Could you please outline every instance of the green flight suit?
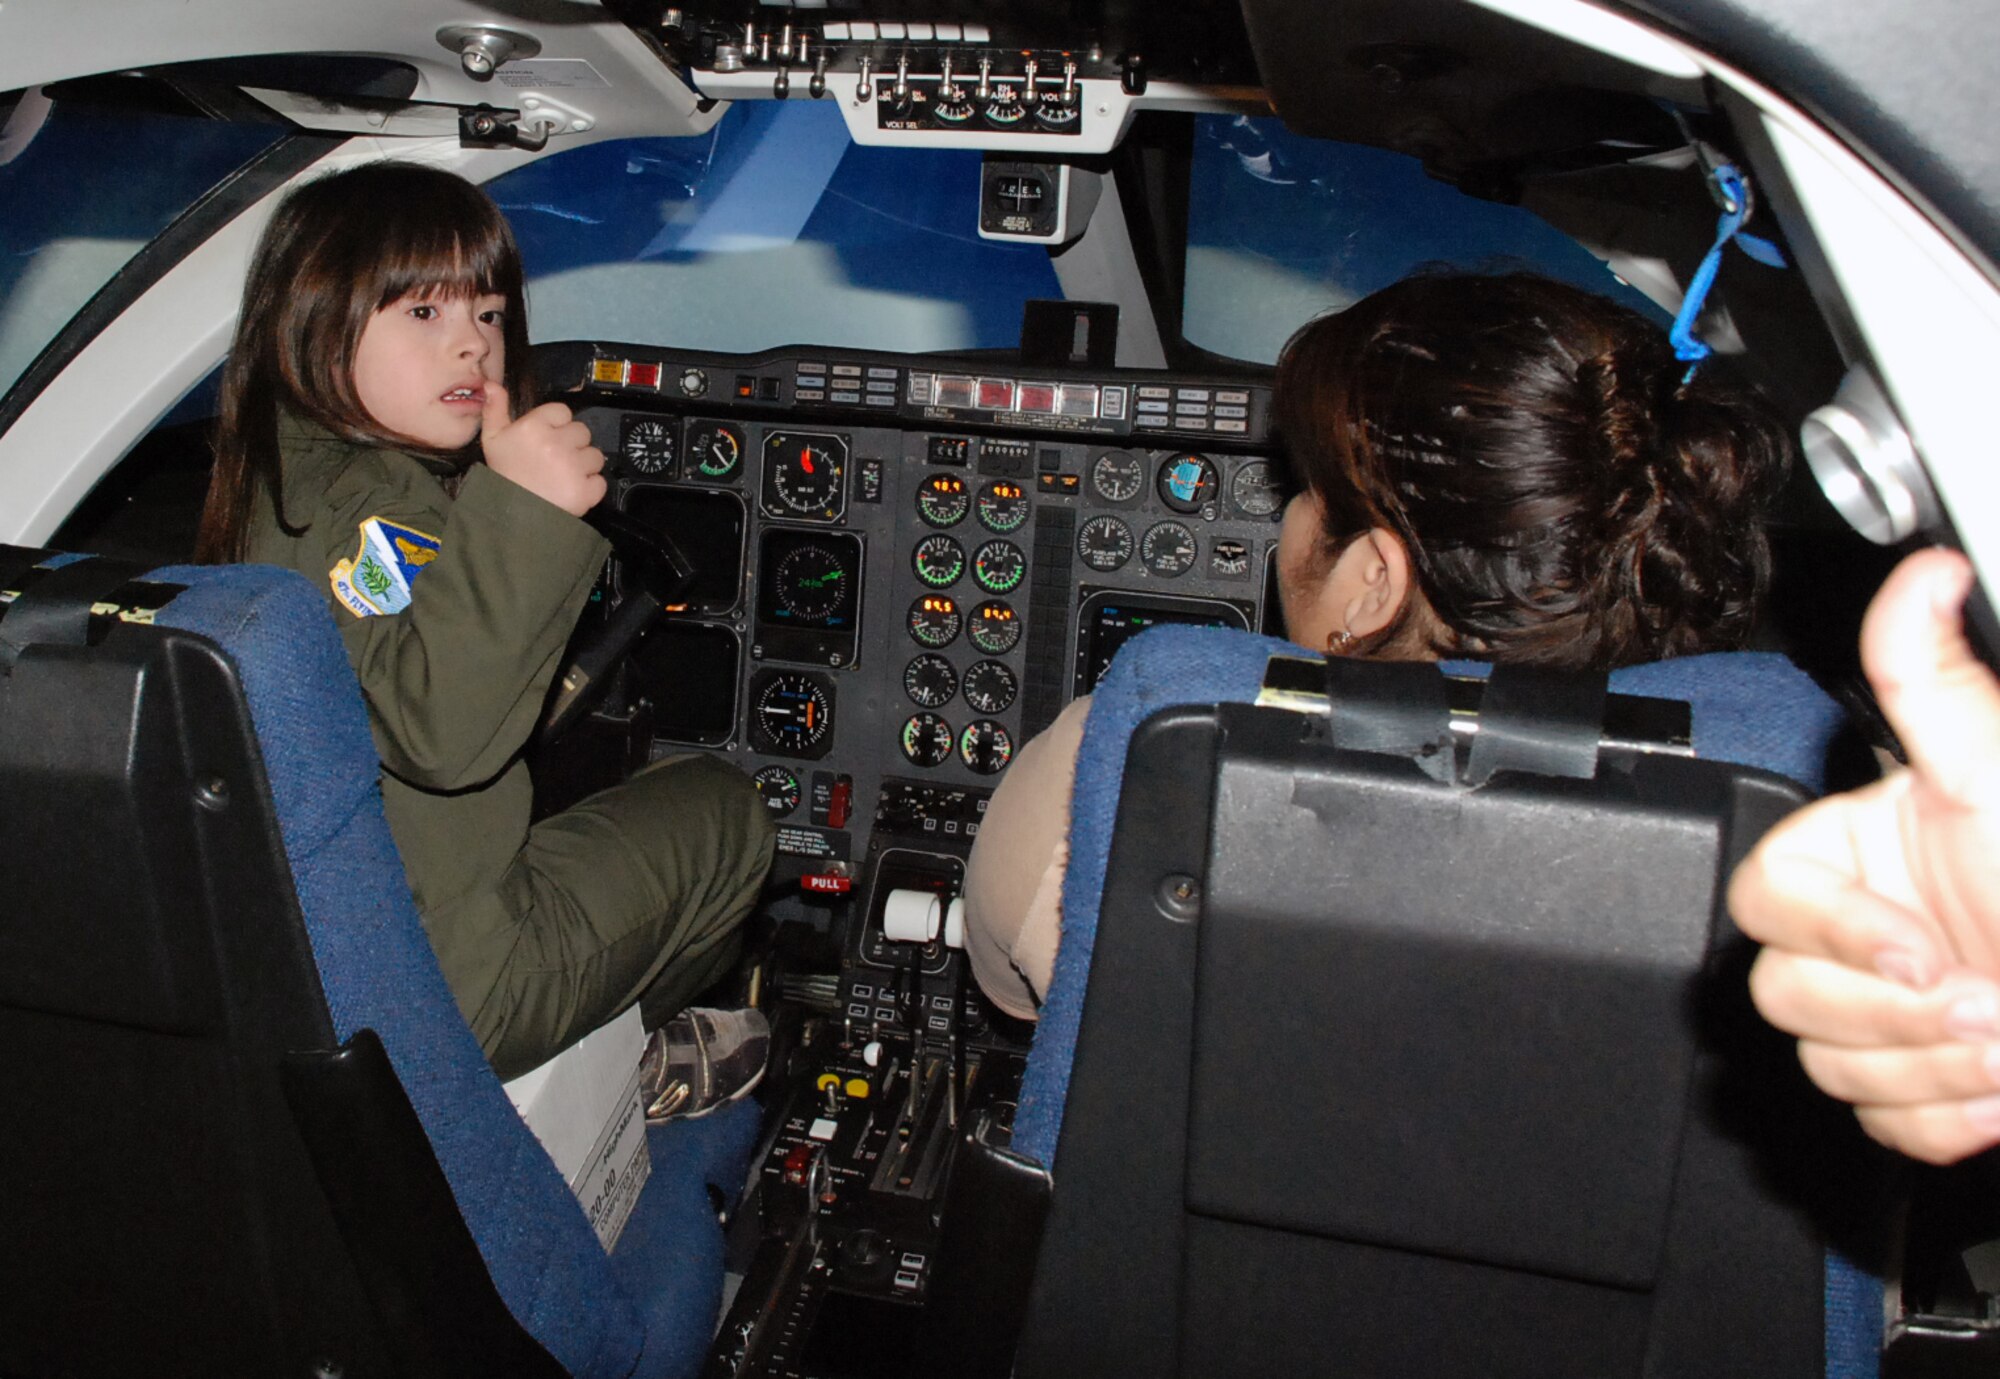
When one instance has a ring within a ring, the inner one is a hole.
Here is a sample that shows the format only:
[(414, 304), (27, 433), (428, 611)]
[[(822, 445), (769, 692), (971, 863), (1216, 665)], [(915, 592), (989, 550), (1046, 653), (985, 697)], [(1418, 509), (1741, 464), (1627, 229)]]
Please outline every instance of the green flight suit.
[(460, 1008), (497, 1072), (508, 1078), (535, 1066), (642, 998), (649, 1023), (658, 1023), (727, 971), (772, 857), (773, 825), (746, 776), (701, 754), (669, 759), (530, 828), (531, 782), (520, 752), (536, 723), (563, 650), (609, 548), (589, 526), (480, 464), (467, 471), (455, 499), (441, 485), (451, 466), (400, 452), (355, 445), (289, 415), (280, 426), (285, 516), (302, 534), (285, 534), (265, 504), (254, 505), (246, 559), (296, 569), (324, 590), (364, 692), (380, 760), (384, 809), (429, 937)]

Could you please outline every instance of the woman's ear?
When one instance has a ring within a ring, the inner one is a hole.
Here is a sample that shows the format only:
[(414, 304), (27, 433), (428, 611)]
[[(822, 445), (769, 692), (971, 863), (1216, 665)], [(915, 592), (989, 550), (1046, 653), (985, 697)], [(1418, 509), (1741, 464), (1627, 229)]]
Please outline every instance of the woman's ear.
[(1360, 639), (1389, 628), (1403, 608), (1410, 592), (1411, 572), (1408, 551), (1395, 533), (1376, 527), (1348, 545), (1335, 564), (1328, 581), (1338, 628)]

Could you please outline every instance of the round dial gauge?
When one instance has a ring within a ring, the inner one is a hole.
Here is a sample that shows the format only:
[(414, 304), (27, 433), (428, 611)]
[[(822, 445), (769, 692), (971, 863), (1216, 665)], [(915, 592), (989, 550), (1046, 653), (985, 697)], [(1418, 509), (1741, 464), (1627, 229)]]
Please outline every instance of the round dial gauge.
[(960, 735), (958, 743), (959, 754), (965, 765), (978, 774), (995, 774), (1004, 768), (1012, 758), (1012, 743), (1010, 735), (1002, 725), (982, 718), (969, 724)]
[[(997, 85), (992, 88), (992, 93), (985, 112), (986, 119), (995, 126), (1010, 127), (1019, 123), (1028, 114), (1016, 88), (1008, 85)], [(1040, 187), (1035, 188), (1034, 202), (1038, 203), (1041, 199)]]
[(983, 544), (974, 552), (973, 563), (974, 578), (979, 587), (990, 593), (1005, 594), (1019, 586), (1026, 574), (1026, 560), (1020, 549), (1009, 541), (993, 540)]
[(627, 468), (638, 474), (656, 476), (668, 473), (673, 465), (676, 452), (676, 435), (674, 423), (662, 418), (629, 416), (625, 419), (620, 444), (620, 454)]
[(1078, 532), (1078, 552), (1085, 564), (1095, 571), (1107, 573), (1123, 567), (1134, 554), (1135, 540), (1129, 527), (1117, 517), (1106, 514), (1089, 519)]
[(763, 447), (768, 493), (784, 511), (825, 519), (837, 517), (844, 507), (846, 447), (839, 437), (818, 434), (775, 431), (766, 436)]
[(1080, 101), (1065, 98), (1060, 91), (1043, 92), (1037, 101), (1034, 112), (1037, 121), (1048, 128), (1064, 128), (1075, 123), (1080, 114)]
[(925, 712), (911, 716), (902, 727), (900, 747), (906, 759), (919, 766), (934, 767), (948, 761), (953, 749), (953, 732), (948, 722), (937, 714)]
[(1192, 532), (1183, 524), (1176, 522), (1161, 522), (1148, 529), (1141, 541), (1140, 553), (1144, 568), (1156, 575), (1172, 578), (1185, 573), (1195, 562), (1198, 552), (1197, 544)]
[(1138, 496), (1144, 482), (1144, 465), (1139, 458), (1123, 451), (1108, 451), (1096, 458), (1091, 467), (1091, 482), (1093, 490), (1105, 501), (1117, 503), (1128, 502)]
[(1279, 513), (1285, 501), (1274, 465), (1264, 460), (1250, 460), (1239, 467), (1230, 482), (1230, 499), (1241, 513), (1251, 517), (1268, 518)]
[(1218, 473), (1213, 462), (1199, 454), (1185, 453), (1172, 456), (1162, 464), (1157, 481), (1159, 495), (1169, 508), (1179, 513), (1195, 513), (1214, 500), (1218, 486)]
[(963, 618), (955, 601), (947, 595), (933, 594), (920, 597), (910, 607), (907, 622), (910, 637), (921, 645), (935, 649), (948, 645), (958, 636)]
[(1020, 484), (1007, 480), (995, 480), (982, 487), (977, 500), (978, 521), (989, 530), (1003, 534), (1012, 533), (1021, 527), (1029, 517), (1031, 508), (1026, 489)]
[(932, 114), (939, 123), (950, 126), (964, 125), (972, 119), (975, 112), (974, 105), (959, 92), (955, 91), (948, 95), (942, 96), (932, 104)]
[(938, 708), (949, 702), (958, 690), (958, 677), (950, 662), (943, 657), (932, 653), (925, 653), (914, 658), (905, 669), (903, 683), (907, 695), (915, 703), (924, 708)]
[(733, 476), (741, 466), (744, 450), (744, 441), (740, 429), (730, 423), (714, 422), (696, 422), (689, 432), (688, 450), (693, 473), (700, 477), (719, 480)]
[(821, 743), (830, 731), (833, 719), (831, 696), (818, 679), (802, 674), (786, 673), (774, 676), (756, 693), (752, 706), (753, 721), (776, 750), (788, 752), (805, 752)]
[(928, 525), (941, 528), (953, 526), (966, 517), (971, 501), (964, 479), (952, 474), (932, 473), (917, 488), (916, 501), (919, 514)]
[(1012, 705), (1017, 696), (1019, 687), (1017, 678), (1007, 666), (997, 661), (987, 660), (976, 663), (966, 671), (963, 682), (963, 692), (966, 702), (979, 713), (989, 715), (1002, 713)]
[(796, 774), (787, 767), (773, 765), (762, 768), (753, 777), (753, 783), (766, 808), (775, 816), (784, 817), (796, 809), (802, 797), (801, 784)]
[(816, 544), (805, 544), (788, 551), (777, 564), (775, 596), (779, 606), (803, 621), (821, 623), (839, 612), (846, 603), (851, 584), (851, 572), (835, 551)]
[(913, 550), (912, 557), (914, 572), (923, 583), (933, 588), (945, 588), (956, 582), (965, 572), (965, 554), (963, 548), (956, 540), (942, 533), (924, 538)]
[(978, 650), (988, 655), (1002, 655), (1013, 649), (1021, 635), (1021, 621), (1010, 605), (1001, 600), (990, 600), (979, 605), (973, 610), (967, 632), (968, 638)]

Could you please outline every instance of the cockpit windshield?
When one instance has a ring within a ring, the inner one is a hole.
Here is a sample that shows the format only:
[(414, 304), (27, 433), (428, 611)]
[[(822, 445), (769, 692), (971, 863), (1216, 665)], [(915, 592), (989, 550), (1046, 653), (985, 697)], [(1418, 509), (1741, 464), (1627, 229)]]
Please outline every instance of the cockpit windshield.
[(174, 97), (162, 85), (114, 79), (0, 93), (0, 263), (0, 396), (4, 396), (66, 323), (148, 243), (221, 181), (287, 132), (281, 124), (219, 120)]
[(927, 352), (1013, 348), (1019, 337), (1023, 301), (1063, 296), (1045, 249), (979, 239), (968, 208), (976, 204), (981, 155), (969, 149), (890, 150), (853, 144), (837, 110), (827, 102), (745, 102), (733, 106), (711, 130), (698, 136), (604, 142), (532, 164), (493, 181), (487, 188), (514, 225), (530, 276), (531, 324), (536, 340), (588, 338), (744, 352), (797, 343)]
[(1298, 136), (1273, 117), (1205, 115), (1194, 119), (1182, 328), (1187, 342), (1214, 354), (1270, 365), (1289, 336), (1306, 321), (1433, 264), (1482, 271), (1529, 270), (1614, 297), (1661, 320), (1667, 318), (1574, 240), (1524, 208), (1473, 197), (1429, 176), (1416, 159), (1398, 153)]

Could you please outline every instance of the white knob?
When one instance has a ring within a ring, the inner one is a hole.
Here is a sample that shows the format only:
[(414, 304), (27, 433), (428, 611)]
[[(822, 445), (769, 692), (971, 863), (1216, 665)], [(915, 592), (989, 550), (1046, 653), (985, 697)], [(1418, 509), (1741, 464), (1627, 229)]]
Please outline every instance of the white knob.
[(886, 937), (899, 942), (926, 943), (936, 940), (941, 926), (943, 906), (938, 896), (930, 892), (895, 888), (890, 892), (884, 907), (883, 930)]
[(954, 949), (964, 949), (964, 926), (965, 903), (962, 897), (957, 897), (951, 901), (946, 911), (943, 929), (943, 937), (947, 946)]

